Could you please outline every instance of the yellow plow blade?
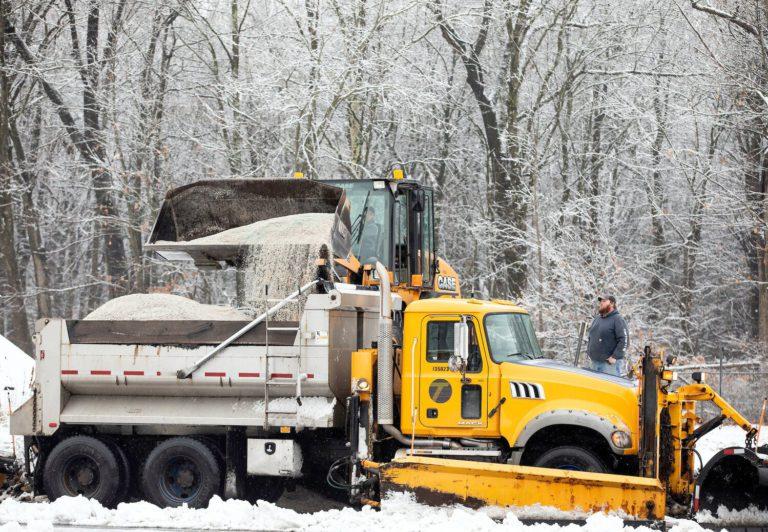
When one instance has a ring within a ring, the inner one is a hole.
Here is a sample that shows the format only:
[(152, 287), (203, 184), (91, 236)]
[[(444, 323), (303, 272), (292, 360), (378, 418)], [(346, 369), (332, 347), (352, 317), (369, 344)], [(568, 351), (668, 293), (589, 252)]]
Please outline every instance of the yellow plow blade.
[(406, 457), (378, 466), (382, 498), (392, 491), (413, 493), (417, 501), (434, 506), (458, 503), (473, 508), (488, 506), (515, 507), (539, 504), (567, 511), (578, 510), (590, 512), (619, 510), (637, 519), (662, 520), (665, 512), (665, 490), (658, 480), (638, 477), (562, 470), (423, 457)]

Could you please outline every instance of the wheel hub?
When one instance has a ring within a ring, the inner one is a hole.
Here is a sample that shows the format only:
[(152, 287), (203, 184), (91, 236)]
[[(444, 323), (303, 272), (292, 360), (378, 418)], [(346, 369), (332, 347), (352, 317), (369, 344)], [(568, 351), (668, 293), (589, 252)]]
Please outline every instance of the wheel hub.
[(95, 472), (89, 467), (84, 467), (79, 469), (76, 475), (77, 482), (81, 487), (85, 487), (89, 486), (93, 483), (95, 476)]
[(168, 462), (165, 469), (165, 474), (161, 483), (161, 488), (169, 498), (182, 502), (189, 499), (195, 495), (200, 488), (201, 478), (195, 463), (185, 457), (178, 457)]
[(64, 476), (64, 483), (67, 492), (71, 495), (80, 495), (90, 496), (98, 489), (100, 481), (99, 470), (99, 466), (94, 462), (92, 458), (84, 456), (77, 456), (72, 459), (64, 468), (63, 472)]
[(187, 467), (183, 467), (185, 468), (180, 469), (176, 477), (176, 483), (183, 488), (187, 488), (191, 487), (194, 483), (194, 473)]

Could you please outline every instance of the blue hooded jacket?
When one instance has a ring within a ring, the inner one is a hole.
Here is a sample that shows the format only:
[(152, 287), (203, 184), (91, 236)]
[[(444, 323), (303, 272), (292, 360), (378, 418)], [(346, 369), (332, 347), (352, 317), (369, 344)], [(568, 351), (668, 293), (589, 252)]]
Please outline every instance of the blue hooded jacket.
[(592, 360), (598, 362), (604, 362), (611, 356), (617, 360), (625, 358), (628, 346), (628, 329), (625, 321), (616, 309), (604, 316), (599, 315), (594, 318), (589, 330), (587, 353)]

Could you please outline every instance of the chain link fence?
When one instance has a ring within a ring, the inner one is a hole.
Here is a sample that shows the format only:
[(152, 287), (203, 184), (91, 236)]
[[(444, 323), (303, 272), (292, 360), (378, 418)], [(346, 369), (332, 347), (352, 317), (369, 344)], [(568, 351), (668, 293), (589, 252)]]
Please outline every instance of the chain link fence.
[[(706, 382), (737, 410), (755, 424), (759, 421), (763, 401), (768, 395), (768, 362), (762, 363), (758, 361), (730, 361), (722, 356), (715, 361), (673, 366), (669, 368), (674, 370), (679, 374), (676, 386), (693, 383), (692, 374), (700, 371), (706, 375)], [(548, 343), (558, 347), (545, 354), (580, 367), (589, 367), (589, 358), (586, 353), (587, 333), (588, 323), (582, 322), (577, 324), (576, 333), (559, 336), (550, 335)], [(720, 413), (719, 409), (710, 402), (697, 404), (697, 414), (705, 420)], [(635, 364), (641, 355), (641, 348), (635, 347), (634, 351), (629, 357), (629, 364)], [(629, 370), (628, 364), (624, 369), (625, 373)], [(762, 423), (767, 424), (768, 419), (764, 419)]]
[[(757, 362), (721, 362), (710, 364), (696, 364), (672, 367), (678, 374), (679, 383), (691, 383), (693, 372), (703, 372), (706, 376), (706, 382), (738, 411), (752, 422), (757, 423), (760, 417), (763, 401), (768, 395), (768, 365)], [(710, 403), (703, 403), (699, 408), (698, 413), (701, 417), (706, 418), (719, 414), (719, 409)]]

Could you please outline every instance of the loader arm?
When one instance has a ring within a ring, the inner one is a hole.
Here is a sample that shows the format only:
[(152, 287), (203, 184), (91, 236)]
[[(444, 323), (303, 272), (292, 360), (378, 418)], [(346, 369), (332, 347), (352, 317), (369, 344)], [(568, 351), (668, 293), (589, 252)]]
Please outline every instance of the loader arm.
[[(703, 383), (700, 384), (696, 383), (682, 386), (676, 391), (678, 397), (678, 401), (710, 401), (715, 404), (726, 418), (731, 420), (743, 429), (747, 433), (747, 437), (748, 448), (752, 444), (757, 433), (757, 428), (721, 396), (708, 385)], [(699, 437), (703, 436), (702, 433)]]

